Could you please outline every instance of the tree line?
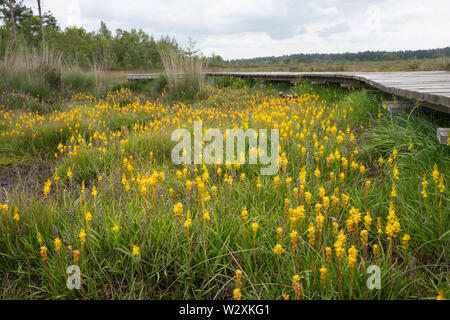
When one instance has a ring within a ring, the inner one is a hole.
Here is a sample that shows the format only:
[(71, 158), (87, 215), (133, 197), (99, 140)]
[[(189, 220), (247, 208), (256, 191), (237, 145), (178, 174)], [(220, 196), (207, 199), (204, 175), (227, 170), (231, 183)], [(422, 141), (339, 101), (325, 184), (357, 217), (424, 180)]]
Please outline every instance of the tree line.
[(445, 48), (422, 50), (389, 51), (368, 51), (353, 53), (342, 53), (328, 54), (324, 53), (310, 54), (293, 54), (289, 55), (261, 57), (246, 59), (235, 59), (225, 61), (225, 64), (232, 65), (260, 65), (283, 64), (309, 63), (344, 62), (356, 62), (379, 61), (407, 60), (414, 59), (429, 59), (445, 57), (450, 57), (450, 47), (445, 47)]
[(175, 39), (167, 36), (157, 39), (140, 29), (125, 30), (117, 29), (114, 34), (110, 31), (105, 23), (101, 22), (98, 31), (88, 31), (82, 27), (71, 26), (62, 30), (53, 14), (49, 11), (42, 12), (40, 0), (37, 0), (38, 8), (38, 14), (34, 13), (32, 9), (23, 4), (23, 0), (0, 0), (0, 17), (2, 24), (0, 28), (0, 54), (4, 55), (11, 43), (24, 43), (30, 46), (40, 46), (44, 44), (61, 53), (67, 63), (85, 67), (92, 67), (94, 64), (105, 69), (162, 69), (162, 62), (159, 52), (167, 48), (177, 50), (182, 49)]

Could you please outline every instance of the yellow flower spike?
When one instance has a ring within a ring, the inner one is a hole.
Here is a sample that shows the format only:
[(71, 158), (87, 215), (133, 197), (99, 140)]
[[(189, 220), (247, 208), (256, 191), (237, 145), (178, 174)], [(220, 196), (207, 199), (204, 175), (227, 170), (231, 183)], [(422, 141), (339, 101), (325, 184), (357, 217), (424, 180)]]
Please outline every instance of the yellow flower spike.
[(84, 228), (81, 228), (79, 235), (79, 237), (81, 245), (84, 245), (86, 241), (86, 233)]
[(133, 245), (132, 251), (132, 255), (136, 256), (136, 257), (140, 255), (140, 250), (139, 246), (135, 245)]
[(437, 295), (436, 300), (446, 300), (446, 298), (445, 298), (443, 290), (441, 290), (443, 289), (439, 290), (438, 297)]
[(245, 223), (248, 217), (248, 212), (246, 207), (245, 205), (242, 209), (241, 214), (242, 219), (244, 223)]
[(285, 250), (282, 246), (282, 245), (278, 243), (274, 248), (273, 251), (276, 255), (281, 256), (285, 251)]
[(353, 269), (357, 261), (357, 252), (358, 252), (355, 246), (353, 244), (348, 250), (348, 267)]
[(300, 300), (303, 293), (303, 288), (300, 282), (300, 276), (296, 274), (296, 275), (293, 276), (292, 281), (292, 285), (294, 289), (295, 295), (296, 300)]
[(324, 289), (326, 286), (327, 270), (328, 269), (324, 266), (323, 266), (318, 270), (320, 271), (320, 275), (321, 283)]
[(91, 195), (95, 197), (97, 196), (98, 192), (95, 186), (92, 187)]
[(409, 242), (411, 238), (408, 234), (405, 234), (402, 239), (402, 245), (403, 249), (405, 249), (406, 250), (409, 246)]
[(55, 238), (54, 242), (55, 250), (55, 251), (59, 252), (60, 251), (62, 242), (60, 238)]
[(41, 260), (45, 263), (47, 260), (47, 247), (45, 246), (41, 246), (40, 249)]
[(114, 224), (113, 228), (112, 226), (112, 231), (113, 231), (117, 233), (119, 232), (119, 226), (116, 224)]
[(236, 283), (239, 288), (242, 286), (242, 274), (243, 274), (242, 270), (238, 269), (235, 273), (236, 277)]
[(85, 215), (85, 219), (87, 223), (88, 222), (89, 223), (92, 219), (92, 215), (88, 210)]
[(46, 183), (44, 185), (44, 190), (43, 188), (44, 196), (45, 197), (49, 194), (51, 187), (52, 182), (51, 181), (49, 178)]
[(332, 251), (331, 247), (327, 247), (325, 248), (326, 258), (326, 262), (329, 263), (331, 262), (332, 256)]
[(235, 288), (233, 291), (233, 299), (236, 300), (242, 300), (242, 296), (240, 288)]

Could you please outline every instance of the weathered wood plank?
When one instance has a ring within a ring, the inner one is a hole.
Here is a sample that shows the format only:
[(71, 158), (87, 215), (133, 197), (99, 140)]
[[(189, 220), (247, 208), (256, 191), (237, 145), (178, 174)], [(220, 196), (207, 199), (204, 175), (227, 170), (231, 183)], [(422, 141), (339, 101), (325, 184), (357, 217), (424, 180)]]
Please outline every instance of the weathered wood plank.
[[(347, 86), (369, 86), (384, 92), (411, 100), (422, 102), (426, 102), (429, 107), (442, 112), (450, 113), (450, 72), (444, 71), (417, 71), (415, 72), (209, 72), (204, 75), (212, 77), (219, 76), (232, 76), (258, 79), (268, 81), (287, 81), (294, 82), (309, 79), (317, 83), (335, 82)], [(130, 80), (155, 79), (158, 74), (131, 74), (126, 77)]]

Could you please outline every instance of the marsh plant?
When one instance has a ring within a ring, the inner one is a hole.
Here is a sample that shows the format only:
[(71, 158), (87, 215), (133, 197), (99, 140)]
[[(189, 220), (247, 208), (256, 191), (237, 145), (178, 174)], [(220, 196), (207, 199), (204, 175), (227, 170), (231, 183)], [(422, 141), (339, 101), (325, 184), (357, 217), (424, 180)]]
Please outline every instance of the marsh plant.
[(205, 88), (205, 78), (204, 73), (206, 70), (207, 64), (205, 59), (195, 54), (189, 54), (183, 51), (173, 49), (165, 48), (160, 51), (161, 57), (168, 83), (168, 94), (175, 98), (195, 98), (204, 94)]

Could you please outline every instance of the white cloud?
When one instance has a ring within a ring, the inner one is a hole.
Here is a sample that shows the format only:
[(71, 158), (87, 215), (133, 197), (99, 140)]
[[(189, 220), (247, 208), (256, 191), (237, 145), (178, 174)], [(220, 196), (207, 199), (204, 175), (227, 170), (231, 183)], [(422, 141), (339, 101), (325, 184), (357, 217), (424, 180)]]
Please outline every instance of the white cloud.
[[(227, 59), (247, 57), (281, 55), (295, 53), (336, 52), (375, 50), (398, 50), (430, 48), (449, 46), (450, 42), (447, 34), (450, 29), (450, 4), (448, 0), (430, 0), (426, 2), (415, 0), (406, 1), (398, 0), (311, 0), (307, 1), (285, 0), (278, 1), (272, 0), (193, 0), (189, 1), (173, 0), (158, 1), (118, 0), (105, 1), (85, 0), (44, 0), (42, 9), (52, 11), (63, 28), (70, 25), (82, 26), (90, 30), (97, 30), (102, 19), (112, 31), (119, 28), (128, 30), (132, 28), (141, 29), (157, 37), (168, 34), (175, 37), (180, 43), (185, 43), (189, 36), (198, 41), (198, 46), (207, 56), (213, 52)], [(26, 4), (36, 8), (36, 0), (25, 0)]]

